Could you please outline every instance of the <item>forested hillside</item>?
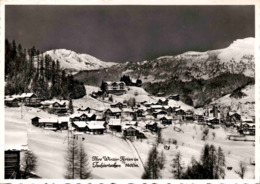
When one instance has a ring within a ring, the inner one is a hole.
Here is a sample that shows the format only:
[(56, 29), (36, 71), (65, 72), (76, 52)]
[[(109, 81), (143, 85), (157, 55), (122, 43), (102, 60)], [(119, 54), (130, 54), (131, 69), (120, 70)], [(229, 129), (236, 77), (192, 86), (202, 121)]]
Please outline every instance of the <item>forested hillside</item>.
[(24, 49), (21, 44), (17, 45), (15, 41), (10, 42), (6, 39), (5, 42), (5, 95), (9, 95), (18, 94), (25, 92), (33, 92), (43, 99), (50, 99), (54, 97), (62, 99), (74, 98), (78, 98), (83, 97), (86, 93), (83, 83), (79, 82), (74, 79), (73, 75), (64, 73), (66, 72), (60, 68), (60, 64), (58, 60), (54, 61), (47, 55), (43, 56), (45, 57), (40, 56), (41, 52), (34, 47), (28, 49)]

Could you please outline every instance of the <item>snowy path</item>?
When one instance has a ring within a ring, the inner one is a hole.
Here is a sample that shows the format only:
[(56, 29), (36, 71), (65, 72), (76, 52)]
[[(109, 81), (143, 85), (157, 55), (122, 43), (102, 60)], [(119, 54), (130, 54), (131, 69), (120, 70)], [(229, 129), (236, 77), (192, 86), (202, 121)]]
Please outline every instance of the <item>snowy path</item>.
[(144, 173), (144, 169), (145, 170), (143, 162), (136, 148), (132, 143), (132, 142), (127, 139), (126, 140), (126, 141), (131, 149), (133, 154), (134, 154), (136, 158), (140, 158), (138, 159), (139, 163), (138, 165), (142, 167)]

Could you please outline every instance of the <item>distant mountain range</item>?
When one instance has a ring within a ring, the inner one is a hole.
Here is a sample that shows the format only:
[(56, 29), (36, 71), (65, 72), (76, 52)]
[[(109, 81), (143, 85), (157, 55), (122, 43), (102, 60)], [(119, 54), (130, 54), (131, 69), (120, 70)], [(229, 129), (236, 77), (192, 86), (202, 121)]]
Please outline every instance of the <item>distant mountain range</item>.
[(151, 94), (156, 95), (163, 92), (166, 96), (175, 93), (179, 93), (184, 102), (194, 106), (202, 106), (211, 102), (223, 96), (231, 93), (236, 89), (254, 83), (255, 69), (254, 44), (255, 39), (253, 38), (237, 39), (232, 43), (227, 48), (202, 52), (189, 51), (175, 56), (163, 56), (155, 59), (135, 62), (127, 62), (118, 64), (114, 63), (101, 61), (92, 56), (84, 54), (78, 54), (74, 52), (63, 49), (49, 51), (43, 54), (49, 54), (55, 60), (59, 60), (62, 68), (65, 68), (70, 71), (78, 72), (74, 77), (88, 85), (100, 86), (102, 80), (119, 80), (122, 75), (129, 75), (134, 81), (138, 78), (143, 81), (143, 87)]
[(43, 52), (43, 56), (48, 55), (54, 60), (59, 60), (61, 68), (66, 70), (67, 71), (76, 72), (88, 70), (98, 70), (110, 67), (117, 64), (118, 63), (109, 62), (105, 62), (98, 59), (90, 55), (86, 54), (80, 54), (70, 50), (62, 49), (54, 49), (56, 50), (51, 50), (44, 53)]

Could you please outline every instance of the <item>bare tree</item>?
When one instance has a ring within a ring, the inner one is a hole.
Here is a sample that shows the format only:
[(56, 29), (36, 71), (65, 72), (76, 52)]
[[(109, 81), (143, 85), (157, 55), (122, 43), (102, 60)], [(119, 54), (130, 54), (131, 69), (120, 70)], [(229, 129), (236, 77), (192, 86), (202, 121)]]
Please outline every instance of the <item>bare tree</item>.
[(235, 171), (241, 178), (242, 179), (244, 179), (245, 173), (247, 170), (247, 166), (245, 162), (241, 161), (239, 163), (239, 170)]
[(79, 148), (78, 157), (78, 165), (77, 174), (80, 179), (87, 179), (91, 177), (91, 173), (88, 169), (89, 162), (87, 153), (85, 151), (82, 143), (81, 143)]
[(30, 151), (26, 151), (23, 158), (22, 165), (23, 169), (23, 173), (22, 178), (27, 178), (31, 173), (32, 172), (36, 170), (37, 166), (37, 157), (33, 154), (34, 153)]
[(180, 179), (183, 173), (184, 166), (183, 168), (183, 166), (181, 157), (182, 157), (181, 153), (179, 152), (174, 156), (176, 157), (172, 160), (173, 164), (171, 166), (172, 168), (171, 173), (173, 174), (174, 178), (179, 179)]

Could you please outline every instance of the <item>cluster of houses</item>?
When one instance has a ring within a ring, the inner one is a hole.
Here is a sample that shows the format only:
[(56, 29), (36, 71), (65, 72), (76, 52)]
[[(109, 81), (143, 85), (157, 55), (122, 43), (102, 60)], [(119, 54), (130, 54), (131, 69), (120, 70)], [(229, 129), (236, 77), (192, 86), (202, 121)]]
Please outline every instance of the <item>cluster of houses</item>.
[(49, 112), (50, 113), (60, 115), (65, 115), (69, 112), (69, 108), (68, 106), (69, 104), (67, 100), (48, 100), (42, 101), (36, 94), (32, 93), (23, 93), (20, 95), (5, 96), (5, 105), (8, 107), (20, 107), (22, 104), (26, 106), (33, 107), (39, 107)]
[[(130, 107), (125, 103), (118, 102), (110, 105), (111, 106), (104, 111), (93, 110), (89, 107), (83, 108), (78, 108), (76, 113), (70, 115), (69, 112), (68, 101), (64, 100), (52, 100), (42, 101), (33, 93), (24, 93), (20, 95), (14, 95), (9, 97), (5, 96), (5, 105), (11, 107), (19, 107), (19, 104), (24, 103), (25, 106), (39, 107), (51, 113), (63, 116), (56, 119), (48, 119), (36, 117), (31, 120), (33, 125), (47, 129), (56, 130), (61, 130), (68, 129), (70, 123), (75, 130), (75, 131), (88, 132), (95, 134), (103, 134), (107, 129), (119, 132), (124, 132), (124, 135), (134, 135), (137, 137), (144, 137), (142, 131), (133, 123), (141, 120), (145, 120), (145, 128), (154, 131), (158, 131), (158, 125), (163, 125), (163, 126), (172, 124), (174, 119), (176, 120), (195, 121), (202, 125), (207, 125), (212, 128), (218, 127), (221, 123), (228, 122), (234, 126), (236, 126), (240, 133), (251, 135), (255, 135), (255, 120), (249, 117), (243, 117), (237, 112), (229, 111), (225, 119), (221, 118), (220, 112), (219, 108), (213, 105), (212, 107), (199, 111), (190, 109), (186, 110), (180, 106), (174, 105), (170, 105), (169, 101), (172, 100), (178, 102), (181, 97), (177, 94), (171, 95), (166, 98), (161, 98), (155, 103), (144, 101), (140, 103), (136, 103), (134, 107)], [(102, 93), (121, 95), (126, 92), (126, 86), (124, 82), (102, 82)], [(134, 128), (136, 132), (135, 134), (126, 132), (133, 132)]]
[(221, 123), (225, 123), (225, 125), (230, 126), (236, 127), (239, 133), (246, 135), (255, 135), (255, 121), (253, 117), (246, 116), (242, 116), (239, 112), (233, 111), (228, 111), (225, 117), (222, 117), (220, 111), (218, 107), (214, 106), (211, 108), (206, 110), (204, 114), (205, 115), (205, 119), (209, 126), (212, 127), (213, 127), (220, 124)]
[(19, 107), (19, 104), (22, 103), (26, 106), (37, 107), (41, 106), (41, 99), (37, 97), (34, 93), (22, 93), (21, 95), (17, 95), (7, 96), (5, 98), (5, 105), (9, 107)]

